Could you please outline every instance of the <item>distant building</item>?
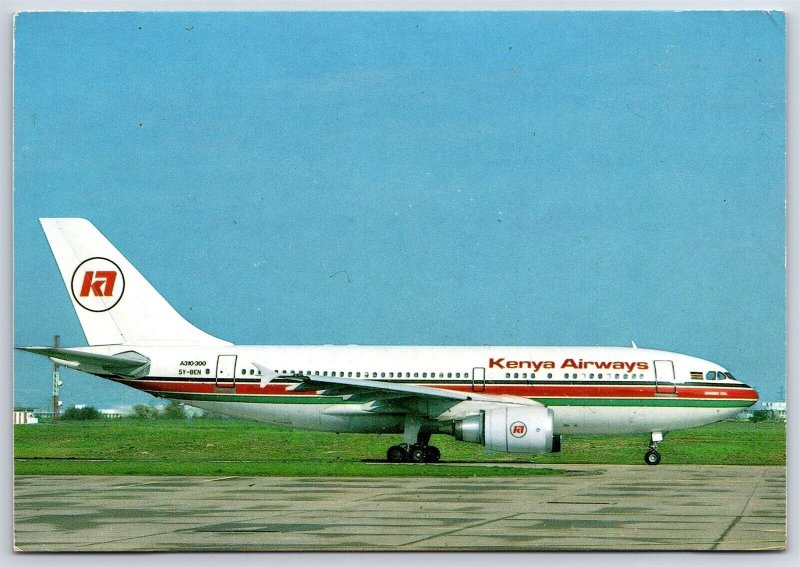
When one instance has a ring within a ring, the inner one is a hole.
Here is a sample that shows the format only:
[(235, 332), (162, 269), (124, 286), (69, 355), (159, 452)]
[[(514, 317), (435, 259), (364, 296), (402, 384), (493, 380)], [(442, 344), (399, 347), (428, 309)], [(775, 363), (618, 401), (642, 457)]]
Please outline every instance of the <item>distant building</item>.
[(112, 419), (118, 419), (126, 416), (128, 413), (121, 409), (115, 408), (108, 409), (100, 409), (99, 411), (103, 418)]
[(770, 412), (770, 417), (775, 419), (786, 420), (786, 401), (781, 401), (779, 402), (762, 402), (762, 409), (766, 411)]
[(14, 425), (33, 424), (37, 424), (39, 423), (38, 419), (34, 416), (33, 410), (23, 409), (25, 410), (14, 410)]
[(205, 411), (199, 408), (184, 405), (184, 409), (188, 418), (202, 417), (205, 415)]
[(51, 423), (53, 420), (53, 409), (34, 409), (34, 415), (39, 421), (39, 423)]

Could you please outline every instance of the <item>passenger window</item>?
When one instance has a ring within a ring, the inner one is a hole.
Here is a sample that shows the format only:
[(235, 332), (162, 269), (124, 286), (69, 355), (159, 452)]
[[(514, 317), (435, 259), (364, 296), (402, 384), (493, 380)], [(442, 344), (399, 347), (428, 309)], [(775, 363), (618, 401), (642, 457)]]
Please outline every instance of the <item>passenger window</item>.
[(623, 374), (623, 379), (628, 379), (628, 374), (626, 373)]
[(244, 369), (242, 369), (241, 372), (242, 375), (245, 375), (246, 374), (246, 370)]
[(578, 376), (577, 373), (573, 373), (573, 379), (577, 379)]
[(206, 375), (210, 374), (210, 369), (208, 368), (205, 369), (205, 374), (208, 374)]
[(568, 379), (569, 378), (569, 374), (567, 373), (565, 373), (564, 376), (565, 379)]
[(506, 378), (510, 378), (511, 376), (511, 374), (510, 373), (506, 373), (505, 376)]
[(548, 373), (548, 379), (552, 379), (553, 376), (552, 373)]
[(592, 373), (590, 373), (589, 376), (590, 379), (594, 379), (594, 374)]

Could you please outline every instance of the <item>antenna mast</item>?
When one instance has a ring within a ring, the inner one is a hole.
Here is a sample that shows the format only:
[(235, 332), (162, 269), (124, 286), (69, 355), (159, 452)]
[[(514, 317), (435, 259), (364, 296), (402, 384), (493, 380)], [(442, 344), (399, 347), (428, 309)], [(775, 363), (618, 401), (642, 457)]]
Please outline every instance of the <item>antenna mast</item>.
[[(60, 379), (60, 369), (59, 364), (53, 362), (53, 381), (52, 390), (53, 412), (53, 424), (58, 423), (59, 417), (59, 411), (61, 404), (59, 393), (59, 386), (63, 383)], [(60, 344), (60, 335), (54, 335), (54, 348), (59, 348)]]

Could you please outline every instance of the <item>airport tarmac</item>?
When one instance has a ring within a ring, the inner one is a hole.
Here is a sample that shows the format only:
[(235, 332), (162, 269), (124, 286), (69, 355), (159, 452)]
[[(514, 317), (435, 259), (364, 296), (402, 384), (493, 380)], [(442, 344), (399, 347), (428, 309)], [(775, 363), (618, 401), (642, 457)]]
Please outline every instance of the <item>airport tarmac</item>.
[(17, 550), (88, 552), (114, 551), (405, 550), (773, 550), (784, 549), (786, 536), (785, 467), (566, 465), (562, 475), (478, 478), (344, 478), (228, 477), (220, 478), (113, 476), (20, 476), (15, 479), (15, 543)]

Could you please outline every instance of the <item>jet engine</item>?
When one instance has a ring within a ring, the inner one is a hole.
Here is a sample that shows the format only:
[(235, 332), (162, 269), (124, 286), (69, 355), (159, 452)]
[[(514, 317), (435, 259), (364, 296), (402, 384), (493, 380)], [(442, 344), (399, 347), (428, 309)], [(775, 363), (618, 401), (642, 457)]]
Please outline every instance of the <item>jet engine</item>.
[(516, 453), (547, 453), (560, 451), (561, 437), (553, 435), (553, 411), (543, 406), (517, 406), (511, 405), (487, 410), (453, 422), (453, 435), (457, 440), (481, 444), (489, 451)]

